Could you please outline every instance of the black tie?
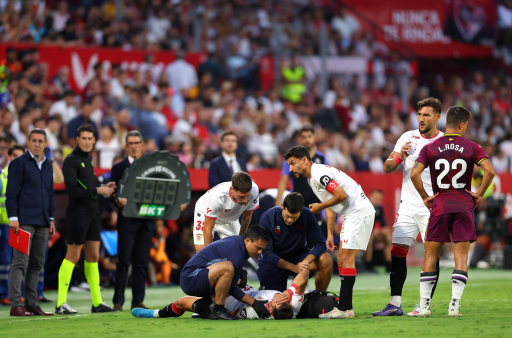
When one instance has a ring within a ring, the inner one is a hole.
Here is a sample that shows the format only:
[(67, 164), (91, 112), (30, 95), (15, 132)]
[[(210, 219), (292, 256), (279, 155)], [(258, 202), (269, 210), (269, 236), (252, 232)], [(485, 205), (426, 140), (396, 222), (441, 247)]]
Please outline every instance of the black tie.
[(228, 166), (231, 172), (231, 174), (235, 174), (234, 173), (232, 165), (233, 161), (232, 158), (229, 162)]

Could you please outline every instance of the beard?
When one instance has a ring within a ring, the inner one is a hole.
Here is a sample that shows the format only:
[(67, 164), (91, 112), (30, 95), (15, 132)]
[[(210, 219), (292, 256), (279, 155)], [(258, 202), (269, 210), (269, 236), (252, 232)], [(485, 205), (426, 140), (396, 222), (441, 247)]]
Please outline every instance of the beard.
[(422, 131), (421, 127), (419, 130), (421, 134), (425, 134), (429, 132), (433, 129), (433, 127), (426, 125), (424, 129)]

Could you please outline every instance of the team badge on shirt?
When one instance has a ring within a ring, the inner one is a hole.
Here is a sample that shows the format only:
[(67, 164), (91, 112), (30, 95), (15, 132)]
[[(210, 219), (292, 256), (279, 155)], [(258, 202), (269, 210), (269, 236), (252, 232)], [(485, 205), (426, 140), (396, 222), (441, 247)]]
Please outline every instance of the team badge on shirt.
[(201, 240), (202, 236), (202, 233), (198, 233), (197, 232), (196, 237), (198, 241)]
[(280, 226), (275, 226), (274, 228), (274, 232), (277, 234), (281, 233), (280, 232)]

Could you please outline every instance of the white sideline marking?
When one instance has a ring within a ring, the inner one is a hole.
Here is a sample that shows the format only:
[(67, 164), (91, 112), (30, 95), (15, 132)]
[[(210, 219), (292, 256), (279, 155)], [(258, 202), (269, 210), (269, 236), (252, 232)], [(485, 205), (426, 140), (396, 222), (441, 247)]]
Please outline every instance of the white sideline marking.
[(59, 316), (43, 318), (25, 319), (10, 319), (6, 321), (11, 322), (19, 322), (32, 321), (47, 320), (52, 319), (56, 319), (76, 317), (80, 317), (92, 315), (90, 314), (84, 314), (82, 315), (64, 316), (59, 317)]

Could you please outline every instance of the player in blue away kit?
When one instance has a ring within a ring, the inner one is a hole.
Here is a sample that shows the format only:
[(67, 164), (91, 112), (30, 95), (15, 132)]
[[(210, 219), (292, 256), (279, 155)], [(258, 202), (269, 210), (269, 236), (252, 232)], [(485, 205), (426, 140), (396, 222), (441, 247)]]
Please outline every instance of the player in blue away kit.
[(202, 249), (187, 262), (180, 275), (180, 284), (183, 291), (189, 296), (203, 297), (203, 299), (196, 301), (193, 306), (194, 311), (204, 318), (216, 320), (238, 320), (239, 318), (230, 314), (224, 307), (225, 301), (229, 294), (236, 299), (253, 307), (260, 318), (266, 318), (271, 316), (265, 307), (266, 301), (258, 301), (243, 292), (237, 285), (240, 274), (247, 258), (259, 256), (268, 244), (269, 238), (267, 231), (259, 225), (254, 225), (242, 236), (235, 236), (227, 237), (209, 245)]
[[(308, 269), (311, 274), (318, 272), (315, 282), (317, 291), (326, 292), (332, 277), (333, 264), (331, 256), (326, 253), (326, 241), (314, 215), (309, 209), (303, 206), (304, 200), (300, 193), (289, 193), (281, 205), (270, 209), (263, 214), (259, 223), (267, 230), (270, 237), (269, 243), (259, 258), (257, 273), (260, 282), (260, 290), (273, 290), (282, 291), (286, 290), (288, 276), (294, 276), (304, 269)], [(313, 245), (312, 249), (305, 247), (308, 241)]]

